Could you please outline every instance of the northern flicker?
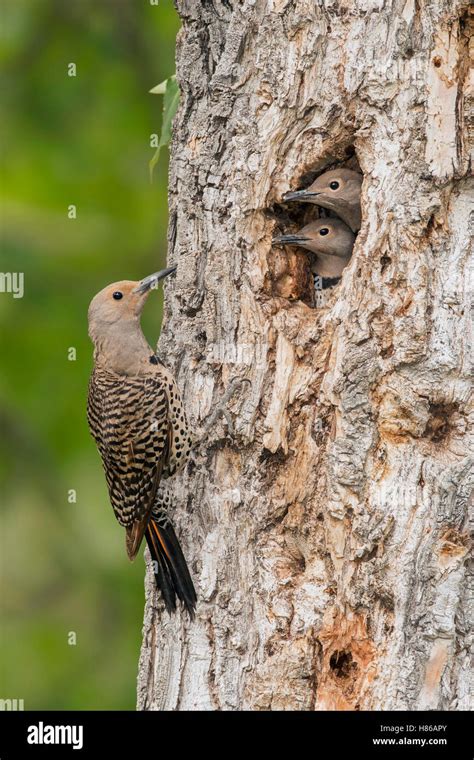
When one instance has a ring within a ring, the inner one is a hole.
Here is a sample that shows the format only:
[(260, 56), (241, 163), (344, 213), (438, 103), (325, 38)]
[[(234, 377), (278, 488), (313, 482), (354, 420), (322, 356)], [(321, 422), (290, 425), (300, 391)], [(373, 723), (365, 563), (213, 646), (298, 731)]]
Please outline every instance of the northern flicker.
[(88, 400), (88, 420), (91, 433), (96, 442), (103, 464), (111, 502), (117, 521), (125, 528), (127, 553), (131, 561), (136, 558), (144, 535), (152, 558), (155, 578), (168, 612), (176, 610), (176, 596), (182, 601), (189, 614), (193, 617), (197, 597), (183, 553), (168, 515), (169, 497), (164, 480), (174, 474), (187, 460), (192, 443), (179, 391), (173, 377), (160, 361), (144, 337), (140, 323), (141, 312), (151, 290), (177, 268), (171, 267), (138, 281), (121, 281), (107, 286), (93, 298), (88, 311), (89, 334), (94, 345), (94, 366), (90, 380)]
[(273, 239), (273, 244), (280, 245), (297, 245), (305, 248), (313, 254), (310, 266), (316, 284), (316, 278), (322, 279), (322, 287), (328, 287), (337, 283), (340, 278), (345, 267), (350, 259), (355, 238), (354, 234), (344, 222), (335, 218), (321, 218), (307, 225), (296, 233), (278, 236)]
[(360, 200), (362, 180), (362, 174), (352, 170), (342, 168), (322, 173), (307, 189), (286, 193), (283, 197), (284, 202), (295, 200), (314, 204), (333, 211), (356, 233), (361, 227), (361, 211)]

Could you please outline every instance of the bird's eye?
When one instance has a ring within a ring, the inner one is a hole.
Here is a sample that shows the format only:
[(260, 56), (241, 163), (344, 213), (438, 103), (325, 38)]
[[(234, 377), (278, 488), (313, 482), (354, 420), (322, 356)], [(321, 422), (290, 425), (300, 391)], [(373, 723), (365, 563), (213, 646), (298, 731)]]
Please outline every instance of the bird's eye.
[(115, 291), (113, 294), (113, 298), (116, 300), (118, 300), (122, 299), (123, 295), (123, 293), (119, 291)]
[(337, 190), (339, 187), (339, 182), (337, 181), (332, 181), (329, 186), (331, 190)]
[(323, 236), (327, 235), (329, 233), (329, 229), (327, 228), (321, 228), (319, 232), (320, 235)]

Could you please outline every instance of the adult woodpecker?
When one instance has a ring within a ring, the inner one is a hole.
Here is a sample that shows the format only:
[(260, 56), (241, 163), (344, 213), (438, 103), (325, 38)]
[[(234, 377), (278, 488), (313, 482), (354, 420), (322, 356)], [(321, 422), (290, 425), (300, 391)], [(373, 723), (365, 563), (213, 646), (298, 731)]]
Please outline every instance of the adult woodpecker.
[(107, 286), (92, 299), (88, 312), (89, 334), (94, 345), (94, 366), (89, 383), (88, 420), (91, 433), (96, 442), (103, 464), (111, 502), (116, 518), (126, 531), (126, 550), (130, 560), (136, 558), (144, 535), (153, 561), (154, 574), (168, 613), (176, 610), (176, 597), (182, 601), (189, 614), (193, 617), (197, 598), (193, 583), (181, 548), (168, 515), (169, 497), (163, 480), (173, 475), (186, 462), (192, 443), (179, 391), (172, 375), (163, 365), (149, 345), (141, 330), (140, 319), (143, 307), (152, 289), (156, 289), (160, 281), (176, 270), (171, 266), (140, 281), (120, 281)]
[(361, 223), (361, 207), (360, 202), (362, 179), (362, 175), (356, 171), (342, 168), (328, 171), (320, 175), (308, 188), (297, 191), (288, 192), (283, 197), (284, 202), (296, 200), (302, 202), (311, 203), (333, 211), (349, 226), (354, 233), (360, 229)]

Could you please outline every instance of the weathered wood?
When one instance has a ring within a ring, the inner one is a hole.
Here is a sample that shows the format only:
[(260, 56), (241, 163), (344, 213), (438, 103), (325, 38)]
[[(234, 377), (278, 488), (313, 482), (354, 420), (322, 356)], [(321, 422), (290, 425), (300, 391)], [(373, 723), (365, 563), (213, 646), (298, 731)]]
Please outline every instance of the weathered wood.
[[(194, 573), (200, 601), (196, 622), (166, 616), (155, 594), (150, 570), (138, 686), (138, 709), (468, 709), (468, 502), (472, 480), (472, 409), (469, 405), (471, 352), (469, 264), (473, 190), (468, 178), (474, 131), (473, 88), (468, 79), (469, 2), (462, 0), (257, 0), (204, 2), (177, 0), (183, 26), (178, 38), (177, 70), (182, 96), (175, 127), (170, 173), (170, 262), (179, 264), (175, 282), (169, 284), (160, 353), (176, 371), (190, 418), (201, 431), (235, 378), (247, 378), (251, 384), (235, 384), (226, 403), (232, 425), (220, 414), (174, 486), (177, 530)], [(281, 204), (284, 192), (306, 185), (318, 171), (339, 163), (363, 170), (363, 222), (349, 267), (323, 308), (311, 308), (305, 255), (271, 249), (272, 234), (304, 220), (300, 209)]]

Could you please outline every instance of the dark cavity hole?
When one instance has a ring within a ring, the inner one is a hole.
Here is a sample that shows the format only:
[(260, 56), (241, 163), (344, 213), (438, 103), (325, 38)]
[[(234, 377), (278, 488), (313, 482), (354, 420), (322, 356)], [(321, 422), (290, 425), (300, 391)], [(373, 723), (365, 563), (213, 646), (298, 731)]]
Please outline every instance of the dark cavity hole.
[[(289, 300), (300, 300), (309, 305), (317, 306), (317, 299), (314, 292), (317, 289), (310, 271), (311, 265), (314, 261), (314, 256), (306, 248), (289, 245), (286, 251), (282, 247), (277, 253), (272, 245), (269, 254), (269, 274), (268, 291), (272, 294), (281, 295), (282, 291)], [(276, 222), (273, 232), (274, 237), (286, 234), (294, 234), (313, 221), (322, 218), (338, 217), (336, 212), (311, 203), (299, 202), (295, 200), (286, 202), (281, 199), (265, 209), (264, 215)], [(316, 178), (327, 171), (344, 168), (362, 173), (353, 145), (342, 145), (334, 154), (312, 166), (303, 167), (300, 175), (288, 190), (299, 190), (308, 188)], [(291, 263), (286, 270), (282, 260), (292, 251)], [(291, 278), (291, 284), (285, 279), (286, 275)], [(294, 254), (301, 258), (294, 259)], [(327, 282), (326, 287), (332, 287)]]
[(357, 665), (354, 661), (352, 655), (349, 651), (342, 651), (336, 650), (331, 656), (329, 665), (337, 678), (347, 678), (351, 675), (353, 671), (357, 669)]
[(429, 439), (435, 443), (439, 443), (445, 440), (448, 436), (452, 429), (452, 418), (454, 414), (458, 412), (458, 405), (453, 403), (451, 404), (437, 404), (431, 403), (429, 409), (429, 413), (430, 417), (425, 430), (425, 434)]
[(380, 260), (381, 266), (381, 272), (382, 274), (385, 270), (392, 262), (391, 258), (387, 255), (383, 255)]

